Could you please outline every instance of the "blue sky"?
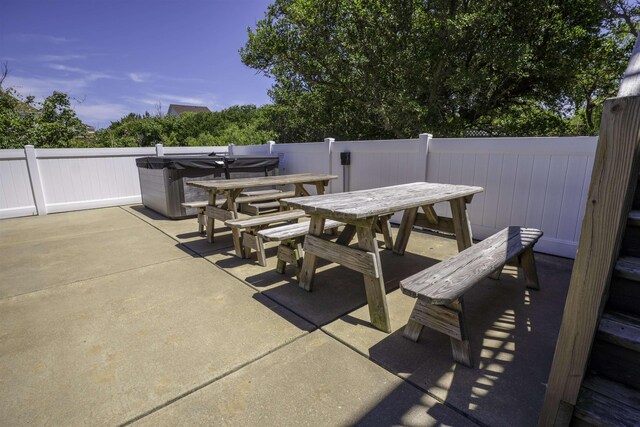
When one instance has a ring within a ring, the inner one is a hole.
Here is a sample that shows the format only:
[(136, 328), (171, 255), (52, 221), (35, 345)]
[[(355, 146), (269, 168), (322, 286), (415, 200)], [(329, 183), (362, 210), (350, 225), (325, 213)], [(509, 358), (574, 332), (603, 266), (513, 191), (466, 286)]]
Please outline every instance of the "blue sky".
[(0, 20), (0, 62), (8, 61), (9, 75), (3, 86), (13, 87), (23, 95), (34, 95), (40, 100), (55, 90), (67, 92), (75, 99), (73, 105), (80, 118), (89, 125), (103, 127), (131, 112), (157, 111), (159, 102), (165, 113), (170, 103), (204, 105), (215, 111), (240, 103), (261, 105), (271, 102), (266, 92), (273, 82), (242, 64), (238, 52), (247, 40), (247, 27), (253, 27), (264, 15), (270, 0), (212, 0), (208, 1), (146, 0), (66, 0), (4, 0)]

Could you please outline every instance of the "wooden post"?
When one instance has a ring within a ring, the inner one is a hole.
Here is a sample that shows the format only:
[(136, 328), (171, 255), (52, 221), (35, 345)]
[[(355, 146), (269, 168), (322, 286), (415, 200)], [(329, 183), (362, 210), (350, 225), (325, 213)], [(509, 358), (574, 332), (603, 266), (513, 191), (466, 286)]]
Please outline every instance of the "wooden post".
[(600, 315), (603, 309), (615, 261), (618, 254), (626, 221), (626, 216), (630, 208), (638, 177), (640, 153), (640, 95), (630, 97), (609, 99), (604, 103), (600, 129), (600, 136), (596, 153), (587, 203), (563, 317), (544, 402), (539, 420), (539, 426), (549, 426), (570, 420), (586, 368)]
[(472, 233), (470, 223), (467, 213), (465, 199), (463, 198), (458, 198), (450, 201), (450, 205), (458, 249), (460, 252), (472, 245)]
[[(206, 215), (206, 235), (208, 243), (214, 243), (214, 231), (215, 221), (214, 216)], [(210, 189), (208, 197), (208, 205), (215, 207), (216, 199), (216, 192)]]
[(395, 246), (394, 244), (393, 252), (400, 255), (403, 255), (406, 249), (412, 228), (415, 222), (416, 217), (418, 210), (417, 206), (414, 208), (406, 209), (403, 214), (403, 217), (398, 231), (396, 237)]

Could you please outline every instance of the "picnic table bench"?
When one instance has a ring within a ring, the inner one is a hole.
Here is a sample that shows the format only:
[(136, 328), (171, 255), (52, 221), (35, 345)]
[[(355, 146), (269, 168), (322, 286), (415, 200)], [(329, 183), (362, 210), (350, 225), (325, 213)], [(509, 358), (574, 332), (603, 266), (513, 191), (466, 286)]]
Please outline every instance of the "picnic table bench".
[[(303, 210), (311, 217), (308, 234), (304, 243), (304, 258), (299, 277), (299, 286), (311, 292), (315, 274), (317, 257), (323, 258), (359, 272), (363, 274), (371, 321), (374, 326), (386, 332), (391, 331), (380, 258), (375, 233), (375, 225), (379, 217), (387, 217), (398, 211), (404, 211), (403, 218), (393, 246), (395, 252), (401, 254), (406, 248), (413, 225), (420, 221), (433, 221), (441, 230), (455, 233), (460, 251), (472, 244), (470, 227), (465, 204), (470, 202), (474, 194), (482, 192), (484, 188), (471, 186), (417, 182), (412, 183), (352, 192), (284, 199), (280, 201), (289, 207)], [(327, 219), (347, 223), (341, 234), (335, 242), (322, 239), (321, 236)], [(433, 204), (448, 201), (452, 210), (452, 218), (446, 218), (436, 215), (432, 208)], [(357, 234), (359, 249), (347, 246), (353, 234)], [(418, 208), (422, 208), (423, 213), (418, 216)]]
[[(291, 185), (295, 187), (294, 196), (308, 196), (310, 192), (303, 186), (308, 185), (315, 186), (317, 194), (324, 194), (324, 190), (330, 180), (337, 179), (336, 175), (304, 173), (297, 174), (221, 180), (191, 181), (186, 184), (208, 191), (208, 203), (205, 209), (206, 223), (206, 234), (208, 242), (213, 242), (215, 220), (225, 221), (238, 219), (238, 199), (243, 203), (248, 203), (252, 198), (261, 196), (239, 196), (246, 188), (255, 188)], [(238, 256), (243, 257), (243, 252), (240, 229), (232, 228), (235, 251)], [(221, 194), (225, 200), (221, 207), (216, 206), (216, 197)]]
[(539, 290), (538, 278), (533, 253), (533, 247), (543, 233), (536, 229), (511, 226), (437, 264), (400, 281), (400, 287), (403, 293), (418, 299), (402, 335), (416, 342), (424, 326), (449, 335), (452, 347), (453, 359), (467, 366), (472, 367), (472, 360), (465, 322), (463, 299), (464, 294), (483, 279), (500, 272), (506, 263), (523, 269), (527, 287)]

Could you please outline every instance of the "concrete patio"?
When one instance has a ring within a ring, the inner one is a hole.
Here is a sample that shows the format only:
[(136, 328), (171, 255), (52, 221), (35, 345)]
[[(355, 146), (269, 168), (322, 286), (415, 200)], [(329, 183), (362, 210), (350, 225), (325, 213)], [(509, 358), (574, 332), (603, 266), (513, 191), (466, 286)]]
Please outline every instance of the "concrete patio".
[(534, 426), (542, 403), (571, 272), (572, 260), (536, 254), (542, 291), (528, 291), (514, 269), (507, 268), (499, 281), (487, 280), (465, 296), (475, 369), (453, 364), (448, 337), (426, 329), (417, 344), (402, 337), (402, 329), (415, 302), (398, 291), (399, 280), (457, 252), (455, 240), (414, 231), (403, 257), (385, 251), (381, 252), (393, 332), (388, 335), (369, 326), (362, 276), (333, 264), (322, 264), (312, 294), (298, 288), (290, 269), (285, 276), (275, 272), (275, 247), (270, 246), (268, 268), (234, 257), (230, 233), (216, 229), (216, 242), (210, 245), (196, 230), (195, 219), (169, 221), (140, 206), (127, 206), (0, 221), (0, 421), (1, 425), (408, 425), (449, 425)]

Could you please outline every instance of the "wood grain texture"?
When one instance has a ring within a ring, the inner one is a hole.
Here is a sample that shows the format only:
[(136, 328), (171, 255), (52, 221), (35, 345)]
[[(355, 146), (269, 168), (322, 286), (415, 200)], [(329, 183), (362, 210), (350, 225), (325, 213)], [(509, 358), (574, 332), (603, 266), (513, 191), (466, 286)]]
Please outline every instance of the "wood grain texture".
[(282, 191), (283, 192), (262, 194), (247, 196), (240, 196), (235, 199), (235, 204), (251, 203), (278, 200), (284, 198), (288, 198), (296, 196), (295, 192), (291, 191), (286, 192)]
[(302, 209), (311, 214), (320, 214), (330, 219), (343, 220), (352, 220), (392, 214), (403, 210), (468, 196), (483, 191), (483, 188), (479, 187), (421, 182), (343, 193), (304, 197), (292, 199), (284, 199), (280, 202), (291, 207)]
[(324, 240), (319, 237), (310, 235), (305, 238), (304, 247), (305, 257), (311, 254), (332, 262), (337, 263), (360, 273), (378, 278), (379, 276), (379, 267), (374, 255), (364, 250), (357, 249), (346, 246), (339, 245), (333, 242)]
[(632, 257), (620, 257), (616, 262), (615, 266), (614, 273), (616, 277), (623, 278), (635, 281), (640, 282), (640, 258)]
[(469, 247), (473, 244), (471, 227), (466, 208), (466, 201), (462, 198), (457, 198), (450, 201), (450, 208), (451, 206), (453, 224), (458, 248), (458, 251), (462, 251)]
[(462, 334), (459, 313), (456, 309), (445, 306), (434, 305), (418, 300), (410, 316), (411, 319), (419, 323), (432, 329), (458, 339), (462, 339)]
[(432, 304), (443, 305), (451, 304), (463, 295), (470, 288), (489, 275), (509, 260), (517, 256), (526, 249), (533, 246), (543, 234), (540, 230), (517, 227), (508, 227), (490, 237), (439, 263), (407, 278), (400, 282), (400, 287), (405, 294), (428, 302)]
[(243, 219), (233, 219), (225, 221), (225, 225), (232, 228), (248, 228), (268, 225), (274, 223), (294, 220), (305, 217), (305, 212), (300, 210), (291, 210), (289, 211), (278, 212), (274, 213), (256, 216)]
[(188, 185), (204, 189), (210, 191), (217, 191), (241, 189), (247, 188), (294, 184), (306, 183), (313, 184), (317, 182), (323, 182), (333, 180), (339, 178), (335, 175), (323, 174), (304, 173), (300, 174), (284, 175), (234, 179), (224, 180), (193, 181), (187, 182)]
[(539, 421), (540, 426), (553, 425), (562, 401), (575, 406), (599, 319), (602, 311), (613, 269), (638, 178), (640, 151), (640, 96), (633, 97), (609, 99), (604, 103), (600, 131), (600, 135), (577, 253), (546, 393)]
[(416, 219), (418, 207), (413, 207), (405, 210), (402, 218), (401, 223), (396, 236), (396, 240), (394, 245), (393, 252), (400, 255), (404, 254), (411, 232), (411, 231)]
[[(299, 287), (300, 287), (308, 291), (312, 290), (316, 267), (317, 258), (315, 254), (305, 252), (305, 254), (299, 277)], [(321, 236), (324, 230), (325, 219), (318, 215), (311, 215), (311, 218), (309, 226), (309, 232), (307, 238), (305, 238), (305, 243), (309, 236), (314, 236), (318, 237)]]
[(385, 288), (378, 248), (376, 237), (372, 228), (373, 222), (370, 227), (362, 226), (357, 226), (356, 231), (358, 238), (358, 245), (360, 249), (372, 257), (373, 264), (373, 273), (368, 273), (363, 270), (365, 288), (370, 316), (371, 324), (384, 332), (390, 333), (392, 329), (387, 305)]
[[(262, 237), (266, 241), (282, 241), (304, 236), (309, 232), (309, 223), (305, 222), (301, 223), (291, 224), (265, 229), (258, 232), (258, 235)], [(342, 226), (344, 223), (338, 221), (326, 220), (324, 228), (325, 231)]]
[(625, 315), (624, 313), (609, 312), (605, 312), (600, 321), (597, 334), (598, 338), (609, 342), (635, 351), (640, 353), (640, 322), (638, 318), (634, 316)]

